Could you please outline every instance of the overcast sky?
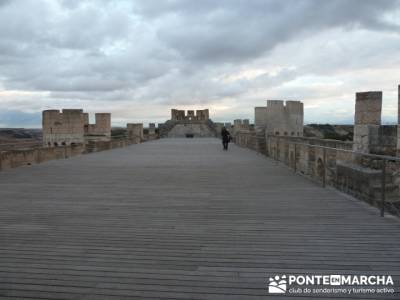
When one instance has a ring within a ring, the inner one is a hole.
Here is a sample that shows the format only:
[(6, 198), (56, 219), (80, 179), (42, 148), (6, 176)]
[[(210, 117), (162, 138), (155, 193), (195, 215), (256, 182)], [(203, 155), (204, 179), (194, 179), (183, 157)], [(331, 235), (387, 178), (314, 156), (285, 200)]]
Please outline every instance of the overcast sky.
[(171, 108), (192, 109), (210, 108), (211, 118), (216, 121), (230, 121), (236, 118), (254, 118), (254, 106), (265, 106), (267, 99), (302, 100), (305, 105), (305, 121), (323, 123), (353, 123), (355, 91), (383, 90), (384, 122), (394, 122), (397, 117), (397, 86), (400, 82), (400, 1), (382, 0), (201, 0), (85, 1), (63, 0), (0, 0), (0, 127), (40, 127), (42, 109), (82, 108), (89, 112), (111, 112), (113, 125), (123, 125), (128, 122), (162, 122), (169, 118)]

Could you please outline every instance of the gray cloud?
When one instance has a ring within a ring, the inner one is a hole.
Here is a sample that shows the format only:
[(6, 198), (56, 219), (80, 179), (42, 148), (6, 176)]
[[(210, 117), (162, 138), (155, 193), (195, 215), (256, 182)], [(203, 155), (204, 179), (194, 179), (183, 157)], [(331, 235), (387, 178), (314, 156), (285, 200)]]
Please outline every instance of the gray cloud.
[[(400, 61), (396, 54), (400, 44), (399, 23), (394, 16), (399, 13), (400, 1), (348, 0), (319, 1), (315, 0), (252, 0), (191, 1), (175, 0), (112, 1), (98, 0), (76, 1), (24, 0), (4, 1), (0, 2), (0, 74), (0, 109), (11, 109), (7, 91), (16, 91), (33, 94), (24, 100), (29, 108), (31, 101), (36, 101), (35, 107), (47, 107), (53, 103), (55, 107), (66, 101), (78, 104), (83, 100), (86, 106), (100, 101), (113, 103), (117, 115), (121, 110), (121, 106), (130, 101), (134, 105), (158, 105), (163, 108), (174, 105), (205, 105), (215, 107), (218, 118), (231, 118), (232, 112), (224, 114), (224, 107), (230, 106), (239, 108), (258, 105), (268, 97), (280, 95), (306, 97), (305, 91), (310, 91), (310, 97), (323, 97), (323, 87), (306, 87), (308, 77), (323, 76), (327, 81), (354, 80), (354, 84), (345, 84), (346, 94), (357, 88), (363, 88), (360, 73), (369, 78), (364, 81), (374, 81), (374, 74), (366, 74), (364, 70), (400, 67)], [(390, 82), (397, 74), (392, 72), (387, 78)], [(258, 103), (248, 103), (257, 99)]]
[[(253, 59), (272, 49), (277, 45), (293, 38), (299, 37), (329, 28), (338, 26), (347, 28), (360, 27), (375, 30), (399, 30), (399, 26), (389, 23), (382, 18), (382, 13), (397, 7), (398, 1), (349, 1), (345, 0), (333, 1), (300, 1), (296, 0), (288, 1), (261, 1), (219, 1), (217, 5), (213, 5), (214, 1), (200, 1), (192, 6), (192, 2), (182, 1), (172, 1), (169, 5), (165, 5), (160, 12), (167, 22), (159, 30), (160, 38), (173, 48), (189, 59), (199, 60), (203, 62), (228, 62), (235, 63), (242, 60)], [(155, 1), (145, 2), (146, 10), (154, 11), (154, 7), (158, 7)]]

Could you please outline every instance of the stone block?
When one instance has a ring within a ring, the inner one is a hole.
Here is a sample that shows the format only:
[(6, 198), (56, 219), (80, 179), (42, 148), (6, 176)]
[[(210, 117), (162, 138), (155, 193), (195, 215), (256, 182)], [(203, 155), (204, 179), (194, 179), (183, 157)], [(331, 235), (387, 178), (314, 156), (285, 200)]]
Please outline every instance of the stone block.
[(382, 97), (382, 92), (378, 91), (373, 92), (362, 92), (356, 93), (355, 114), (355, 124), (360, 125), (364, 124), (365, 125), (369, 124), (374, 125), (381, 125)]

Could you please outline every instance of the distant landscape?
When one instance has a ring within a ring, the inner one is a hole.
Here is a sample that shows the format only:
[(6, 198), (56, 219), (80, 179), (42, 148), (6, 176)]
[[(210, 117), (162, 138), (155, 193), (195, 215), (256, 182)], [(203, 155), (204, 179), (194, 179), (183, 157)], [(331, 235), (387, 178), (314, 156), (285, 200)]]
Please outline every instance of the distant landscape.
[(27, 148), (37, 147), (42, 144), (42, 130), (40, 129), (11, 128), (0, 128), (0, 150), (4, 151), (7, 150)]
[(319, 124), (308, 124), (303, 127), (305, 137), (314, 137), (322, 139), (329, 139), (347, 141), (353, 141), (354, 125), (341, 125)]

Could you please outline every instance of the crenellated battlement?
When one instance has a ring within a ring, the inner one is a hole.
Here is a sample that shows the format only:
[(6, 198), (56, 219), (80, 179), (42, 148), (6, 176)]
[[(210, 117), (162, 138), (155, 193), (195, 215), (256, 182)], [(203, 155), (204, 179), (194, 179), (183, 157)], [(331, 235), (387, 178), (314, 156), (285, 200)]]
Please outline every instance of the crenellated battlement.
[(287, 100), (289, 101), (277, 100), (267, 100), (267, 107), (255, 107), (255, 124), (256, 128), (266, 130), (266, 133), (272, 135), (297, 136), (303, 136), (304, 109), (302, 101)]
[(89, 140), (110, 140), (111, 134), (111, 113), (95, 113), (95, 124), (89, 124), (89, 117), (88, 113), (84, 113), (82, 109), (64, 109), (60, 112), (59, 110), (46, 110), (42, 112), (43, 144), (45, 147), (64, 146), (74, 144), (79, 144), (84, 143)]
[(209, 110), (207, 109), (193, 111), (195, 110), (187, 110), (185, 114), (185, 110), (171, 109), (171, 120), (174, 121), (208, 121), (209, 119)]

